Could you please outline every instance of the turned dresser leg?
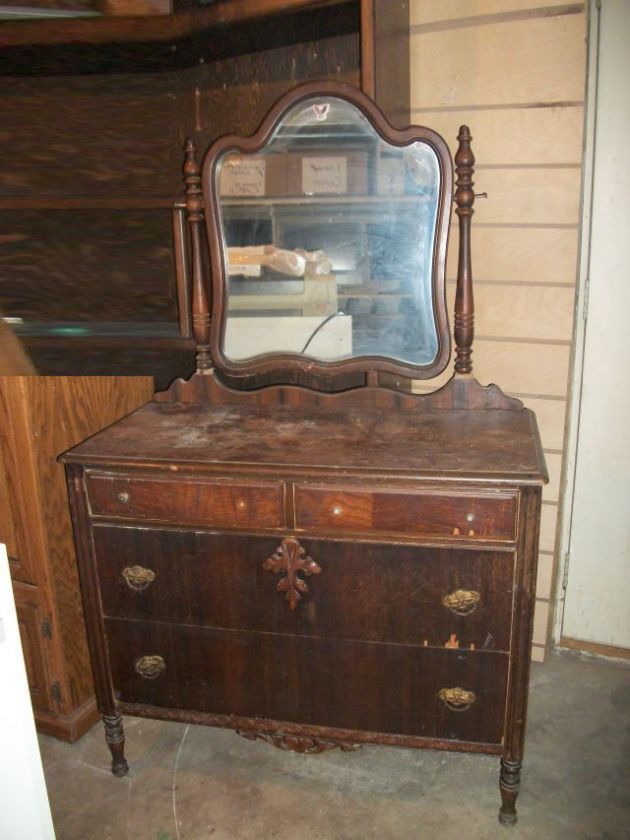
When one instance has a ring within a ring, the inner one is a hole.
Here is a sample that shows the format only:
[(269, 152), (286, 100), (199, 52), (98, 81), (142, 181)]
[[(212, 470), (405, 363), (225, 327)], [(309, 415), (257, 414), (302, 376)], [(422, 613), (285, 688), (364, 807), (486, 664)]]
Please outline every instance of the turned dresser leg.
[(103, 715), (103, 720), (105, 728), (105, 738), (110, 750), (112, 757), (112, 773), (118, 777), (124, 777), (128, 772), (128, 764), (124, 756), (125, 739), (122, 718), (120, 715), (112, 716)]
[(505, 759), (501, 759), (500, 784), (500, 788), (502, 803), (499, 813), (499, 822), (504, 825), (513, 825), (517, 822), (516, 801), (520, 786), (520, 779), (521, 763), (518, 761), (512, 761)]

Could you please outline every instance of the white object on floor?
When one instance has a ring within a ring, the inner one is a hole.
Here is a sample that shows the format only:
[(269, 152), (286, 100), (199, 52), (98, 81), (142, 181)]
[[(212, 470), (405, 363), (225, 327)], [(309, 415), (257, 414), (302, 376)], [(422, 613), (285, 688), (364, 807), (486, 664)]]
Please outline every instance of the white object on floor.
[(28, 686), (5, 546), (0, 543), (0, 655), (0, 742), (3, 748), (0, 763), (0, 837), (9, 840), (54, 840), (55, 836), (36, 733)]

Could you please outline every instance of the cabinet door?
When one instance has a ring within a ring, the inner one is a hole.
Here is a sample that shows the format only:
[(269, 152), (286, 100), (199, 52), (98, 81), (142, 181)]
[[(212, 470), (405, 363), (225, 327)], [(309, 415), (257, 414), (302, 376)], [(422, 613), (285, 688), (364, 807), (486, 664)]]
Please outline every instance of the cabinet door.
[(10, 495), (7, 476), (5, 470), (2, 448), (0, 446), (0, 542), (5, 544), (8, 557), (12, 564), (17, 562), (17, 542), (10, 502)]
[(46, 654), (44, 647), (47, 642), (43, 634), (45, 612), (41, 604), (40, 597), (36, 589), (18, 582), (14, 582), (13, 589), (30, 694), (34, 708), (52, 708), (49, 694), (52, 681), (47, 668)]
[(34, 377), (6, 377), (0, 377), (0, 504), (4, 512), (0, 516), (0, 540), (5, 542), (10, 561), (11, 576), (15, 580), (33, 584), (37, 582), (35, 554), (30, 548), (30, 543), (37, 538), (39, 532), (37, 511), (33, 509), (34, 478), (32, 471), (30, 450), (32, 445), (31, 429), (24, 399), (23, 381)]

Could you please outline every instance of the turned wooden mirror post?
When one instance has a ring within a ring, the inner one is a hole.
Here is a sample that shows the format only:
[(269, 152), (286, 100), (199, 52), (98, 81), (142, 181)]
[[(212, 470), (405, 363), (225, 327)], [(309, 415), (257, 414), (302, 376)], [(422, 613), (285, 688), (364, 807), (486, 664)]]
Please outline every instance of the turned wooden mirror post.
[(455, 158), (455, 164), (457, 177), (455, 194), (456, 210), (459, 222), (459, 245), (458, 266), (454, 321), (454, 335), (456, 347), (455, 370), (457, 374), (472, 374), (472, 347), (474, 335), (474, 307), (471, 256), (471, 218), (474, 212), (473, 206), (475, 197), (473, 180), (475, 159), (471, 147), (472, 138), (468, 126), (462, 125), (458, 135), (459, 146)]
[(193, 334), (196, 345), (196, 368), (198, 373), (211, 368), (211, 361), (209, 344), (210, 310), (208, 299), (208, 288), (204, 274), (201, 244), (201, 233), (204, 217), (204, 203), (201, 190), (200, 170), (193, 141), (189, 138), (186, 142), (184, 168), (186, 216), (190, 228), (192, 247), (192, 312)]

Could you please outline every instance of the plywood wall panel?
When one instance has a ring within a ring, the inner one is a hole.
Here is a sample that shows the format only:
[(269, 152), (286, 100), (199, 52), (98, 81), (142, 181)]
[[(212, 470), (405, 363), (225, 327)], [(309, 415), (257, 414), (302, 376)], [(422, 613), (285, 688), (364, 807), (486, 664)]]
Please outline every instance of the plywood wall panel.
[(545, 458), (549, 475), (549, 483), (543, 489), (543, 499), (546, 501), (552, 501), (556, 502), (559, 500), (561, 480), (562, 456), (559, 454), (546, 452)]
[(555, 17), (530, 18), (476, 26), (455, 27), (413, 34), (411, 41), (412, 67), (411, 92), (411, 108), (482, 106), (517, 104), (527, 105), (556, 102), (581, 102), (584, 96), (584, 47), (586, 34), (585, 17), (582, 13)]
[(504, 14), (531, 10), (534, 5), (537, 10), (544, 9), (551, 11), (555, 9), (566, 9), (566, 4), (559, 4), (557, 0), (526, 0), (470, 0), (443, 0), (439, 3), (429, 2), (425, 0), (416, 1), (411, 3), (411, 25), (415, 26), (447, 21), (455, 22), (459, 19), (469, 19), (485, 15)]
[(525, 406), (535, 412), (543, 446), (546, 449), (562, 450), (564, 443), (564, 439), (566, 404), (565, 400), (528, 398), (523, 399)]
[(537, 577), (536, 598), (550, 599), (552, 593), (553, 571), (553, 554), (540, 553), (538, 560), (538, 570)]
[(556, 504), (543, 504), (541, 510), (540, 539), (539, 547), (541, 551), (554, 552), (555, 548), (556, 530), (558, 507)]
[(475, 189), (488, 195), (487, 199), (477, 201), (475, 207), (475, 223), (480, 224), (500, 224), (575, 225), (579, 223), (580, 202), (581, 168), (509, 169), (488, 169), (478, 170), (475, 175)]
[[(493, 383), (499, 384), (502, 390), (515, 396), (526, 395), (561, 397), (566, 396), (570, 349), (569, 345), (550, 345), (542, 343), (476, 339), (473, 348), (473, 374), (484, 385)], [(435, 390), (445, 384), (452, 375), (453, 366), (452, 359), (443, 373), (429, 381), (414, 381), (413, 390), (417, 392), (427, 392)]]
[(541, 600), (537, 600), (535, 608), (534, 618), (533, 641), (537, 644), (544, 644), (546, 641), (548, 618), (549, 618), (549, 603)]
[[(439, 3), (411, 0), (412, 121), (436, 128), (455, 151), (459, 125), (470, 126), (476, 158), (475, 191), (489, 196), (476, 202), (472, 230), (473, 274), (475, 278), (476, 336), (473, 352), (473, 373), (484, 385), (495, 381), (505, 392), (522, 398), (537, 414), (551, 480), (543, 493), (539, 598), (550, 599), (555, 588), (555, 548), (558, 505), (562, 492), (562, 463), (578, 260), (584, 103), (586, 72), (586, 9), (584, 3), (561, 4), (543, 0), (443, 0)], [(548, 641), (549, 600), (542, 600), (537, 605), (534, 657), (542, 661)], [(454, 220), (448, 254), (447, 293), (452, 310), (457, 263), (458, 231)], [(445, 382), (452, 370), (452, 360), (446, 372), (435, 381), (414, 384), (421, 393), (432, 390)]]
[(473, 357), (477, 378), (485, 384), (493, 382), (500, 383), (503, 390), (517, 394), (528, 394), (558, 396), (564, 397), (566, 393), (570, 354), (570, 347), (563, 345), (549, 345), (541, 343), (526, 343), (491, 341), (480, 340), (475, 343)]
[(467, 108), (450, 111), (416, 109), (412, 114), (412, 122), (429, 126), (445, 137), (454, 155), (456, 149), (456, 138), (461, 124), (467, 124), (471, 131), (477, 165), (530, 165), (535, 166), (574, 163), (581, 165), (584, 110), (582, 105), (560, 107), (505, 108), (485, 110)]
[[(502, 227), (498, 226), (480, 227), (477, 223), (477, 217), (473, 215), (472, 234), (473, 273), (477, 280), (499, 280), (503, 282), (525, 283), (575, 283), (577, 264), (578, 228), (528, 227)], [(453, 224), (449, 245), (449, 254), (447, 266), (447, 277), (455, 280), (457, 268), (458, 230)]]
[[(574, 290), (570, 287), (513, 285), (501, 285), (477, 283), (474, 290), (476, 313), (476, 332), (478, 336), (570, 341), (572, 335), (573, 323)], [(454, 299), (455, 283), (449, 283), (447, 291), (450, 300)]]

